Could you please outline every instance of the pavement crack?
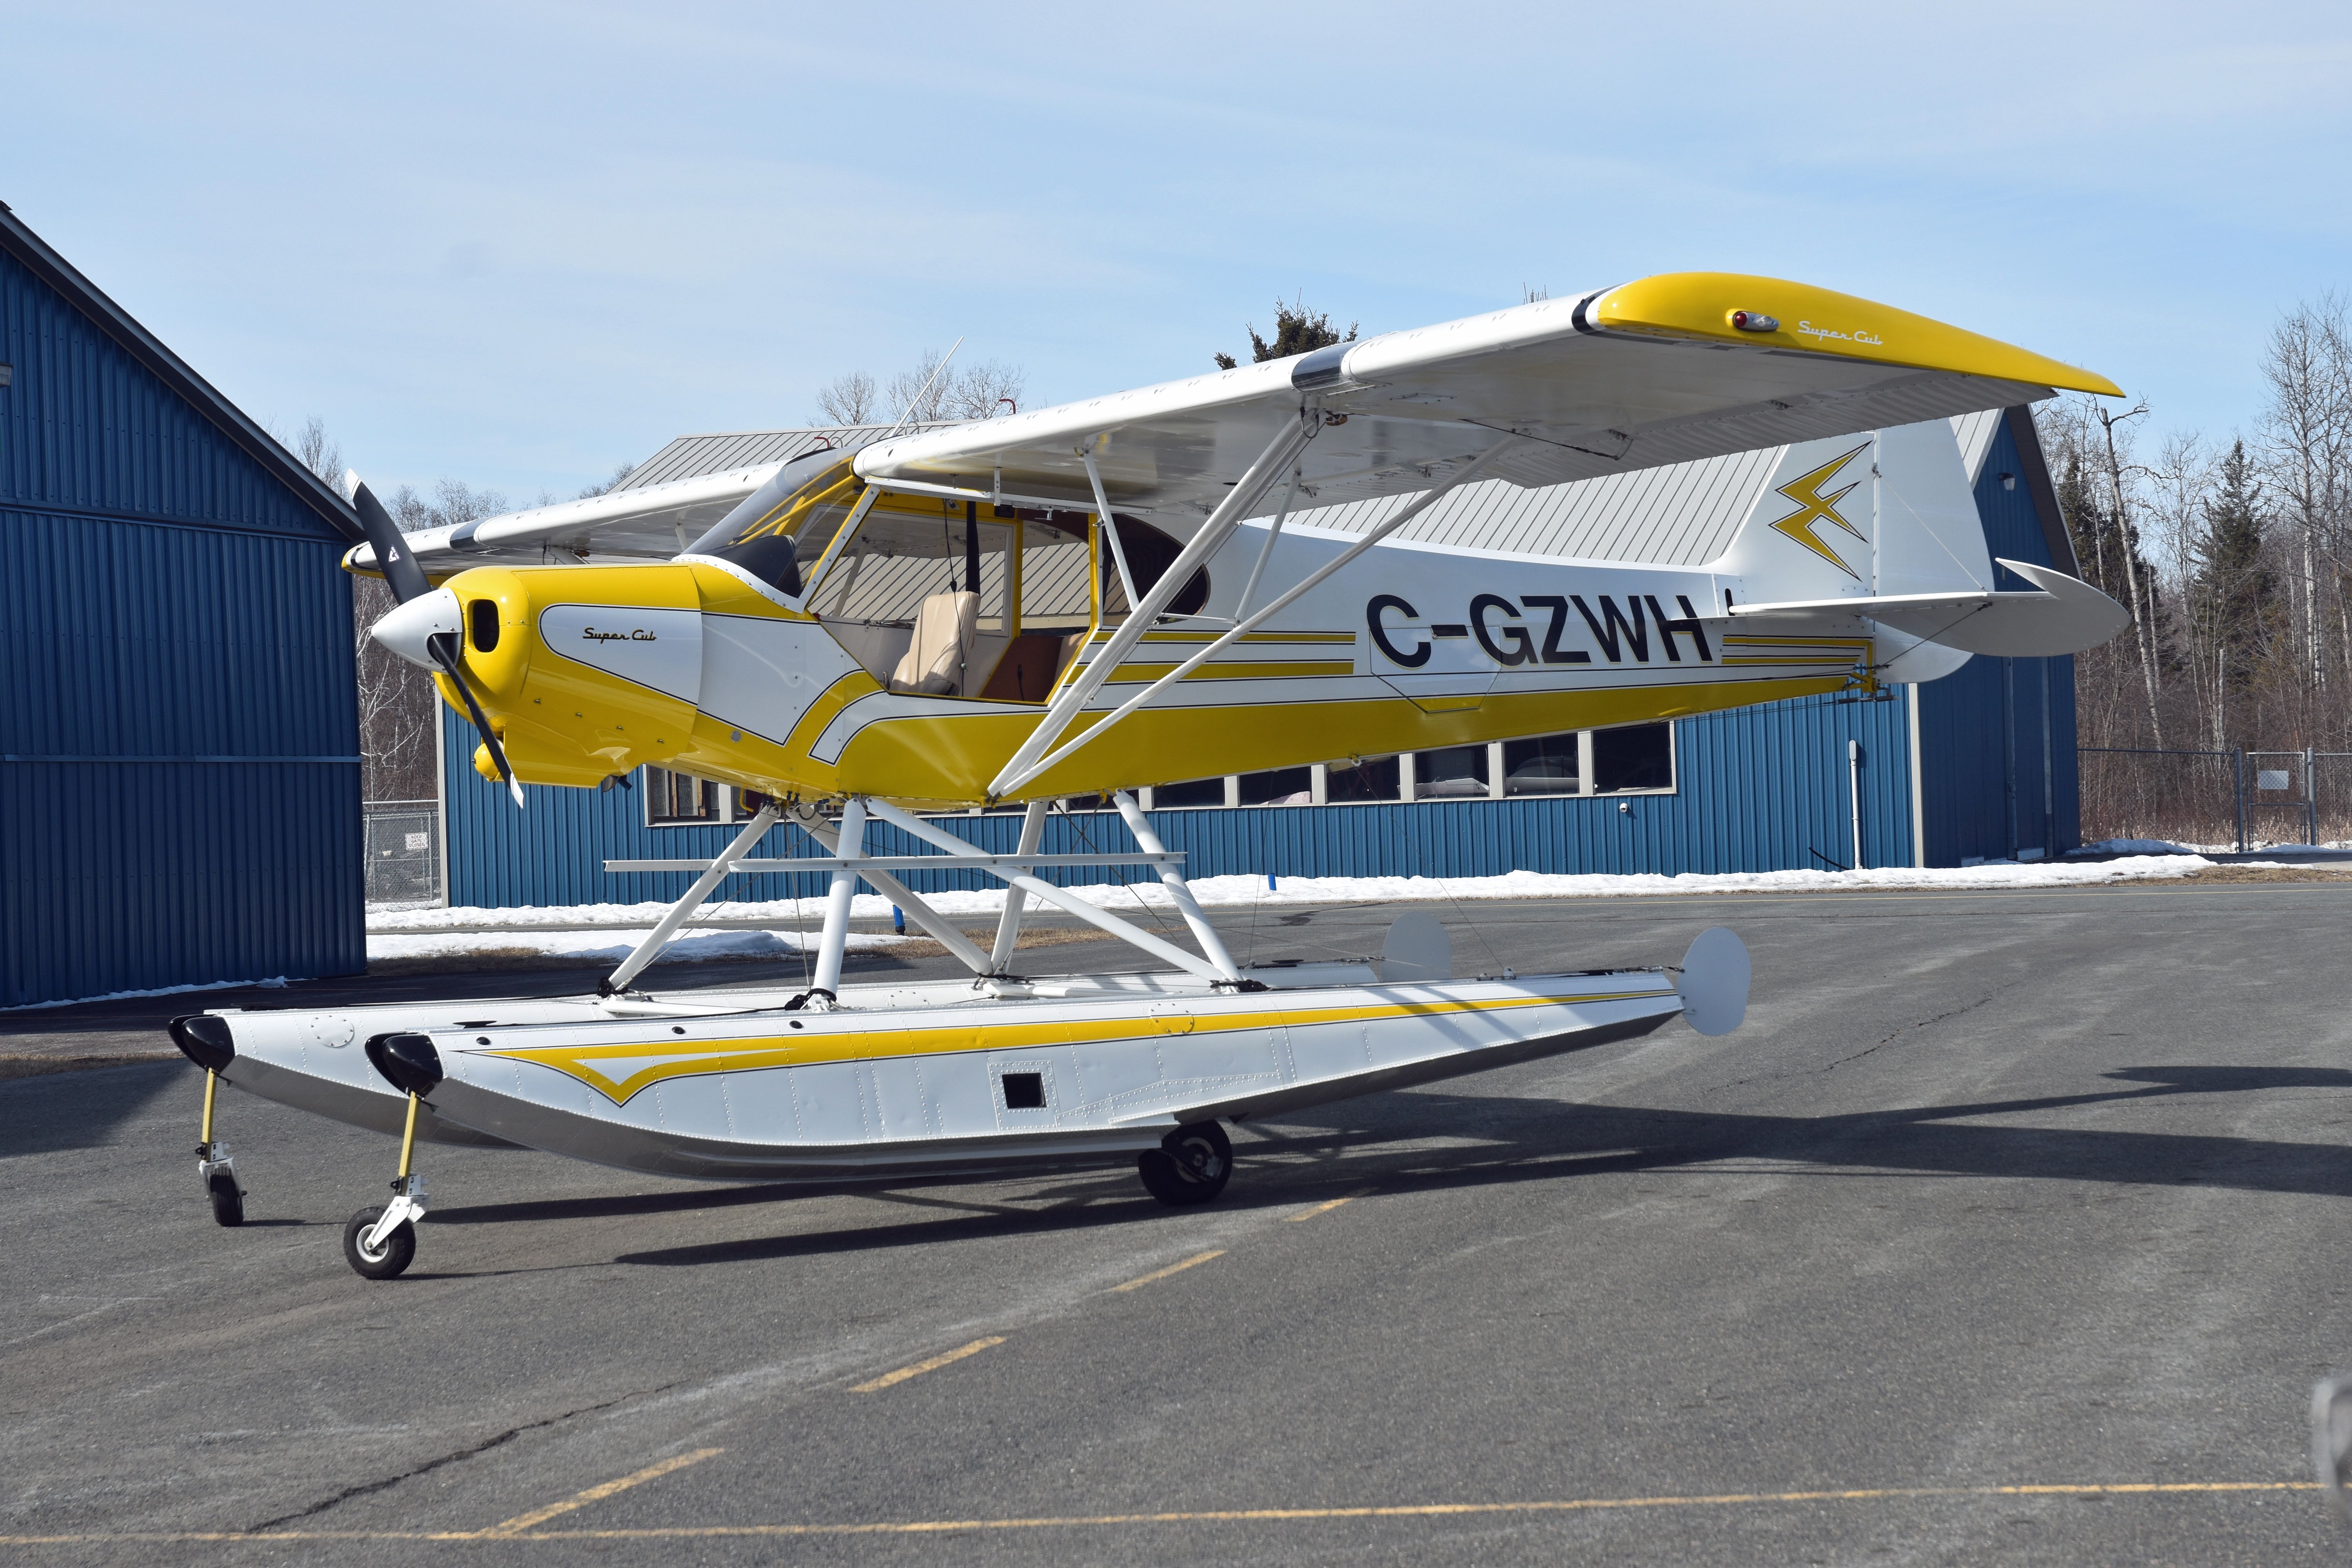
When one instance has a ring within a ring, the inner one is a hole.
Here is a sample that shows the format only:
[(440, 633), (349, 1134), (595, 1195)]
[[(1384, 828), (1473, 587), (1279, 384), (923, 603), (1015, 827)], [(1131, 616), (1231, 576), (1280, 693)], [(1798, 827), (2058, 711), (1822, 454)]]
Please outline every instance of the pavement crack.
[(1708, 1094), (1760, 1082), (1827, 1073), (1873, 1054), (1912, 1032), (1973, 1011), (1996, 999), (2000, 993), (1996, 992), (1974, 1002), (1963, 1005), (1899, 1028), (1870, 1047), (1818, 1068), (1756, 1073), (1715, 1085), (1704, 1091)]
[(397, 1474), (344, 1489), (309, 1507), (249, 1526), (247, 1534), (262, 1534), (310, 1519), (354, 1500), (383, 1491), (405, 1481), (496, 1449), (528, 1433), (553, 1426), (583, 1415), (598, 1413), (638, 1398), (662, 1394), (679, 1385), (674, 1383), (631, 1393), (510, 1427), (467, 1447), (438, 1457)]
[(1976, 1001), (1955, 1007), (1897, 1029), (1875, 1044), (1817, 1070), (1825, 1073), (1850, 1063), (1863, 1059), (1912, 1032), (1973, 1011), (1993, 1001), (2000, 993), (1996, 992)]

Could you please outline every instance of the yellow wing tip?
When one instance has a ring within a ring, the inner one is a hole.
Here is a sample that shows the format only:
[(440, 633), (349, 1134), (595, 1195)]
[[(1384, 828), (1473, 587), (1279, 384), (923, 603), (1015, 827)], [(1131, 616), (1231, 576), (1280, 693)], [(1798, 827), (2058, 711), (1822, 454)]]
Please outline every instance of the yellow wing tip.
[(2117, 397), (2125, 395), (2105, 376), (1992, 338), (1883, 304), (1792, 280), (1732, 273), (1685, 272), (1645, 277), (1610, 290), (1589, 308), (1589, 317), (1604, 329), (1820, 353)]

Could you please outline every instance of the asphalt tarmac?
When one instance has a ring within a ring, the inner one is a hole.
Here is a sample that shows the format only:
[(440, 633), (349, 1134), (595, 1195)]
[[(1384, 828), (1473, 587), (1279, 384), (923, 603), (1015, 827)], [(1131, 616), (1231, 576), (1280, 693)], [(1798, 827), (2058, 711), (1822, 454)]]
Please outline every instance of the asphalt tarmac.
[[(2352, 1184), (2351, 888), (2289, 884), (1619, 900), (1443, 908), (1463, 972), (1671, 962), (1705, 925), (1733, 925), (1757, 956), (1748, 1026), (1710, 1041), (1676, 1024), (1648, 1038), (1237, 1128), (1234, 1183), (1205, 1210), (1164, 1209), (1125, 1171), (959, 1187), (817, 1194), (663, 1182), (519, 1152), (428, 1150), (434, 1207), (405, 1279), (370, 1285), (341, 1261), (341, 1224), (392, 1175), (393, 1142), (230, 1093), (221, 1116), (249, 1194), (244, 1229), (213, 1225), (193, 1169), (201, 1078), (176, 1062), (48, 1073), (0, 1085), (0, 1557), (31, 1563), (2342, 1563), (2352, 1541), (2309, 1488), (2305, 1415), (2312, 1381), (2352, 1363), (2352, 1310), (2341, 1265)], [(1268, 957), (1373, 952), (1390, 909), (1220, 912), (1232, 945)], [(295, 986), (272, 1001), (577, 986), (578, 973)], [(25, 1015), (15, 1026), (70, 1033), (77, 1019)]]

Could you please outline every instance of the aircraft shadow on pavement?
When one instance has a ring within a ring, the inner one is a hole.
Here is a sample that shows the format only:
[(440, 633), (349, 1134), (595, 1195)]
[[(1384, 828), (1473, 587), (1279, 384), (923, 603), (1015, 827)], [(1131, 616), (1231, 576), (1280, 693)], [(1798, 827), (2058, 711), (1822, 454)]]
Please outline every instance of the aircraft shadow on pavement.
[[(1978, 1119), (2184, 1096), (2352, 1089), (2352, 1069), (2176, 1065), (2126, 1068), (2105, 1075), (2116, 1087), (2100, 1092), (1802, 1117), (1715, 1112), (1447, 1094), (1423, 1089), (1380, 1095), (1236, 1128), (1237, 1178), (1219, 1206), (1296, 1205), (1368, 1185), (1415, 1190), (1681, 1168), (1738, 1159), (1942, 1176), (2021, 1177), (2125, 1184), (2199, 1185), (2327, 1196), (2352, 1196), (2352, 1149), (2338, 1145), (2133, 1130), (1971, 1125)], [(954, 1211), (929, 1218), (631, 1253), (617, 1261), (677, 1267), (814, 1255), (1142, 1220), (1171, 1213), (1142, 1194), (1130, 1170), (1074, 1173), (1027, 1205), (966, 1205), (912, 1196), (909, 1189), (842, 1189), (761, 1184), (468, 1205), (436, 1211), (435, 1224), (459, 1225), (656, 1215), (776, 1203), (849, 1190)], [(195, 1071), (182, 1062), (156, 1063), (0, 1082), (0, 1158), (100, 1145), (161, 1095), (196, 1087)]]
[[(2302, 1089), (2352, 1089), (2352, 1070), (2301, 1068), (2166, 1066), (2117, 1069), (2106, 1078), (2144, 1086), (2097, 1092), (1800, 1117), (1462, 1097), (1418, 1092), (1374, 1098), (1325, 1111), (1360, 1110), (1354, 1118), (1320, 1121), (1315, 1112), (1294, 1113), (1258, 1130), (1270, 1135), (1236, 1154), (1322, 1156), (1351, 1178), (1378, 1180), (1385, 1169), (1418, 1186), (1539, 1179), (1603, 1171), (1661, 1170), (1738, 1159), (1957, 1176), (2017, 1177), (2150, 1185), (2198, 1184), (2310, 1195), (2352, 1196), (2352, 1147), (2190, 1133), (1967, 1124), (1974, 1120), (2175, 1097)], [(1384, 1149), (1379, 1141), (1449, 1135), (1484, 1139), (1481, 1146)]]
[[(1236, 1143), (1236, 1181), (1218, 1206), (1288, 1206), (1350, 1189), (1426, 1190), (1675, 1169), (1735, 1160), (1933, 1176), (2020, 1178), (2160, 1186), (2195, 1185), (2281, 1194), (2352, 1197), (2352, 1147), (2188, 1133), (1964, 1124), (1972, 1120), (2190, 1095), (2352, 1089), (2352, 1069), (2172, 1066), (2124, 1068), (2105, 1076), (2136, 1086), (2090, 1093), (1803, 1117), (1707, 1112), (1437, 1094), (1423, 1090), (1384, 1095), (1245, 1126)], [(616, 1262), (677, 1268), (817, 1256), (949, 1240), (1009, 1237), (1148, 1218), (1171, 1213), (1136, 1192), (1136, 1203), (995, 1210), (941, 1218), (719, 1242), (625, 1254)], [(767, 1202), (793, 1194), (789, 1188), (730, 1189), (723, 1203)], [(1134, 1184), (1123, 1171), (1088, 1186), (1105, 1197)], [(1396, 1147), (1398, 1142), (1447, 1138), (1440, 1146)], [(705, 1206), (682, 1193), (674, 1207)]]
[(193, 1149), (198, 1124), (202, 1076), (186, 1061), (174, 1058), (157, 1061), (0, 1080), (0, 1158), (18, 1157), (106, 1144), (121, 1124), (141, 1115), (160, 1096), (183, 1089), (189, 1093), (186, 1142)]

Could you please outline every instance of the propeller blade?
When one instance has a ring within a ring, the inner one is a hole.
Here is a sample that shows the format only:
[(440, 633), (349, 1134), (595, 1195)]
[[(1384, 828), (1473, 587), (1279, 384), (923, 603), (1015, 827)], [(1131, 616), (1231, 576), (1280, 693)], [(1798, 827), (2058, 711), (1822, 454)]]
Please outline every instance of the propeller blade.
[(404, 604), (431, 591), (425, 574), (413, 557), (397, 525), (354, 471), (347, 470), (344, 477), (344, 491), (360, 517), (367, 539), (376, 561), (397, 603)]
[(427, 638), (426, 648), (459, 689), (477, 731), (519, 809), (525, 806), (525, 798), (501, 746), (476, 698), (459, 661), (454, 635), (444, 633)]

